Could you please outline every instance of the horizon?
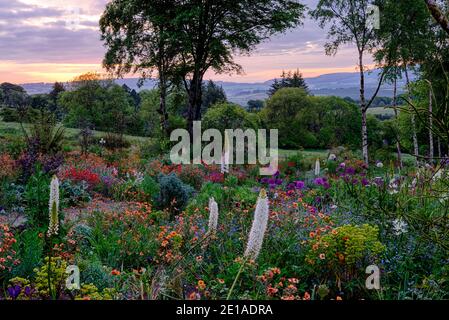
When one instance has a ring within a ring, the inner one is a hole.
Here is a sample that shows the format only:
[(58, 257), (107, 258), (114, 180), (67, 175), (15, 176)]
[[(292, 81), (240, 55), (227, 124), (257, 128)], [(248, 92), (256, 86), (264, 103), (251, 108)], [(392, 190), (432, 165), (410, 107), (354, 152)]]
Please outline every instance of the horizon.
[[(79, 75), (88, 72), (104, 73), (101, 64), (105, 50), (100, 39), (98, 20), (108, 0), (12, 0), (7, 3), (0, 4), (0, 44), (2, 55), (0, 59), (0, 82), (7, 82), (19, 84), (38, 83), (69, 82)], [(205, 79), (209, 80), (240, 83), (262, 83), (279, 77), (282, 71), (299, 69), (305, 78), (313, 78), (324, 74), (356, 72), (356, 62), (351, 54), (356, 48), (349, 46), (342, 47), (335, 56), (326, 56), (324, 51), (325, 33), (316, 22), (307, 17), (303, 25), (271, 38), (261, 44), (249, 55), (236, 55), (234, 60), (243, 67), (244, 74), (216, 74), (212, 72), (206, 73)], [(310, 8), (314, 7), (318, 0), (301, 0)], [(367, 66), (373, 68), (372, 61), (367, 55)], [(123, 78), (138, 78), (138, 74), (130, 74)]]

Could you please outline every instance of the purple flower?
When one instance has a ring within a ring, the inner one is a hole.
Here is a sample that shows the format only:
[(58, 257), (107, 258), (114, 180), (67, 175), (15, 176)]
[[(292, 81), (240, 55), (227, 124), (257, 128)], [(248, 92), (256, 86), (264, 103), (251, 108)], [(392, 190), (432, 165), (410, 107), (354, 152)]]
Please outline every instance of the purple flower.
[(361, 182), (363, 186), (368, 186), (369, 184), (369, 180), (365, 178), (363, 178)]
[(22, 289), (19, 285), (16, 285), (12, 287), (8, 287), (8, 294), (9, 294), (11, 298), (15, 300), (19, 295), (21, 293)]
[(25, 290), (24, 292), (26, 296), (31, 296), (32, 292), (32, 291), (31, 287), (27, 286), (26, 285)]
[(373, 180), (375, 184), (379, 187), (383, 186), (384, 184), (383, 178), (381, 177), (375, 177), (377, 178), (373, 178), (375, 179)]
[(276, 179), (272, 178), (271, 177), (268, 181), (268, 184), (273, 185), (277, 184), (276, 183)]
[(284, 182), (280, 179), (276, 179), (275, 182), (276, 185), (280, 185)]
[(300, 190), (304, 188), (305, 187), (305, 183), (302, 181), (297, 181), (293, 182), (295, 183), (295, 188)]
[(352, 167), (348, 167), (347, 169), (346, 167), (345, 173), (349, 175), (354, 175), (355, 173), (355, 169)]
[(269, 180), (269, 178), (265, 177), (263, 178), (259, 181), (263, 184), (267, 184)]

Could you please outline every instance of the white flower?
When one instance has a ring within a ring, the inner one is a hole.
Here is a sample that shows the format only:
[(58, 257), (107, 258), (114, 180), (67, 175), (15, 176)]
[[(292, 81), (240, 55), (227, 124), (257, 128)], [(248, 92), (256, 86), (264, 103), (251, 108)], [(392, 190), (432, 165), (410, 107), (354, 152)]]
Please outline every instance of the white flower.
[(330, 206), (330, 209), (334, 210), (338, 208), (338, 206), (334, 204)]
[(408, 226), (406, 222), (402, 219), (401, 218), (393, 220), (393, 228), (395, 235), (399, 235), (407, 232), (407, 228)]
[(48, 237), (58, 234), (59, 226), (59, 214), (58, 216), (59, 210), (59, 181), (57, 177), (53, 176), (50, 186), (49, 212), (49, 225), (47, 233)]
[(435, 180), (433, 181), (438, 180), (442, 178), (444, 174), (444, 170), (442, 169), (438, 169), (433, 176), (433, 178), (431, 179)]
[(447, 200), (448, 202), (449, 198), (449, 193), (443, 193), (445, 194), (441, 194), (440, 198), (439, 196), (439, 201), (441, 204), (445, 204)]
[(399, 184), (397, 179), (396, 178), (392, 178), (394, 179), (391, 179), (388, 186), (390, 190), (388, 191), (390, 195), (391, 194), (397, 194), (399, 191)]
[(330, 154), (328, 158), (329, 161), (335, 161), (337, 158), (335, 154)]
[(215, 201), (213, 197), (212, 196), (209, 200), (209, 216), (208, 233), (212, 233), (216, 231), (218, 223), (219, 212), (218, 211), (218, 205), (216, 201)]
[(99, 142), (101, 145), (104, 145), (106, 142), (104, 138), (101, 138)]
[(376, 167), (379, 168), (383, 168), (384, 167), (383, 163), (379, 161), (379, 162), (376, 163)]
[(249, 236), (247, 246), (244, 255), (247, 258), (254, 260), (256, 260), (262, 247), (264, 237), (267, 227), (269, 215), (269, 209), (268, 198), (265, 190), (262, 189), (258, 198), (253, 222)]
[(319, 159), (316, 159), (315, 165), (315, 169), (314, 172), (315, 176), (319, 176), (320, 174), (320, 163)]

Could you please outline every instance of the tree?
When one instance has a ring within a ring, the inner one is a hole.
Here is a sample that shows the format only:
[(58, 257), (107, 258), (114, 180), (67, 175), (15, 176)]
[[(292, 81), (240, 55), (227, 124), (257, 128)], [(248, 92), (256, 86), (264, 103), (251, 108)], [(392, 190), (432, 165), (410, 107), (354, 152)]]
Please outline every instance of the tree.
[(206, 83), (208, 84), (203, 84), (203, 88), (202, 90), (203, 94), (202, 101), (202, 107), (201, 111), (202, 115), (204, 115), (210, 107), (218, 103), (228, 102), (227, 101), (227, 99), (226, 94), (222, 87), (217, 85), (211, 80), (210, 80)]
[(58, 103), (58, 99), (61, 93), (65, 92), (65, 87), (63, 83), (59, 82), (55, 82), (51, 91), (49, 94), (50, 100), (51, 98), (52, 104), (51, 111), (55, 113), (59, 119), (61, 116), (61, 111)]
[(279, 90), (279, 89), (284, 88), (290, 87), (291, 88), (303, 88), (307, 93), (309, 92), (308, 87), (299, 70), (299, 68), (292, 73), (290, 70), (288, 73), (282, 72), (280, 80), (276, 79), (274, 81), (269, 91), (269, 96), (271, 96)]
[(442, 10), (438, 5), (435, 0), (424, 0), (430, 12), (434, 18), (445, 32), (449, 35), (449, 21), (448, 17), (444, 14)]
[[(279, 147), (288, 148), (309, 147), (316, 144), (316, 137), (310, 134), (308, 127), (313, 122), (313, 118), (312, 114), (314, 111), (313, 103), (310, 96), (309, 97), (303, 88), (282, 88), (275, 93), (266, 103), (266, 107), (261, 112), (261, 117), (264, 121), (266, 128), (279, 129)], [(306, 125), (302, 126), (298, 122), (297, 114), (301, 113), (301, 123)]]
[(111, 132), (122, 134), (128, 130), (130, 118), (132, 114), (133, 108), (131, 104), (131, 99), (127, 92), (120, 86), (107, 79), (102, 79), (99, 74), (89, 73), (77, 77), (71, 84), (72, 90), (64, 92), (60, 95), (59, 102), (67, 113), (64, 121), (68, 126), (82, 128), (88, 127)]
[[(383, 22), (380, 29), (377, 33), (379, 38), (379, 47), (374, 56), (378, 64), (383, 67), (386, 74), (385, 80), (393, 83), (396, 91), (397, 81), (405, 74), (407, 89), (410, 100), (411, 96), (411, 86), (409, 76), (410, 68), (419, 65), (425, 60), (430, 48), (434, 46), (433, 41), (434, 36), (430, 26), (430, 18), (425, 4), (419, 1), (395, 0), (383, 0), (377, 2), (381, 7)], [(416, 117), (412, 113), (411, 124), (414, 149), (414, 154), (418, 156), (419, 152), (419, 148), (418, 139), (416, 131)], [(401, 154), (398, 138), (398, 155)], [(395, 107), (395, 114), (397, 119), (397, 111)], [(395, 95), (395, 105), (397, 101)]]
[(249, 100), (247, 103), (247, 110), (250, 112), (258, 112), (262, 110), (264, 106), (264, 101), (260, 100)]
[(367, 110), (372, 103), (380, 88), (383, 79), (384, 73), (381, 74), (379, 83), (377, 88), (371, 99), (367, 101), (365, 94), (365, 73), (364, 55), (375, 47), (377, 42), (377, 38), (374, 29), (368, 24), (372, 14), (369, 10), (369, 6), (375, 1), (367, 0), (354, 1), (350, 0), (320, 0), (315, 10), (311, 11), (312, 17), (319, 21), (322, 28), (329, 24), (328, 38), (332, 40), (325, 45), (326, 54), (332, 55), (336, 53), (338, 49), (341, 45), (350, 43), (355, 44), (358, 54), (358, 65), (360, 76), (360, 107), (362, 114), (362, 151), (364, 162), (369, 165), (368, 144), (367, 115)]
[[(105, 65), (112, 67), (114, 63), (118, 64), (118, 70), (128, 71), (132, 69), (143, 70), (157, 66), (176, 66), (176, 74), (159, 72), (160, 83), (164, 83), (166, 77), (173, 80), (181, 79), (188, 93), (189, 99), (187, 119), (190, 132), (192, 131), (193, 121), (201, 119), (202, 87), (204, 74), (211, 69), (218, 73), (237, 71), (241, 69), (233, 60), (233, 53), (238, 52), (248, 53), (258, 44), (272, 35), (299, 25), (305, 7), (294, 0), (262, 0), (258, 1), (248, 0), (194, 0), (152, 1), (138, 0), (122, 1), (116, 0), (109, 3), (100, 22), (103, 37), (109, 49), (105, 59)], [(166, 50), (177, 52), (175, 56), (165, 54)]]
[(203, 119), (202, 124), (202, 129), (217, 129), (223, 134), (226, 129), (243, 129), (243, 130), (248, 128), (257, 129), (258, 126), (257, 121), (254, 115), (250, 114), (240, 106), (232, 103), (219, 103), (210, 108), (206, 113)]
[(7, 107), (16, 108), (22, 108), (26, 107), (29, 103), (29, 97), (24, 88), (20, 86), (13, 84), (5, 82), (5, 83), (0, 84), (0, 90), (2, 93), (1, 95), (2, 99), (0, 103), (1, 104)]
[(100, 27), (102, 34), (102, 39), (108, 48), (103, 64), (108, 70), (113, 71), (120, 77), (130, 72), (140, 73), (141, 83), (156, 70), (159, 80), (158, 84), (160, 97), (158, 113), (160, 114), (160, 121), (163, 132), (168, 135), (169, 118), (166, 106), (166, 99), (171, 80), (174, 81), (173, 72), (176, 62), (178, 49), (177, 40), (173, 38), (173, 25), (175, 9), (178, 1), (161, 0), (157, 1), (135, 0), (124, 1), (114, 0), (108, 4), (100, 20)]

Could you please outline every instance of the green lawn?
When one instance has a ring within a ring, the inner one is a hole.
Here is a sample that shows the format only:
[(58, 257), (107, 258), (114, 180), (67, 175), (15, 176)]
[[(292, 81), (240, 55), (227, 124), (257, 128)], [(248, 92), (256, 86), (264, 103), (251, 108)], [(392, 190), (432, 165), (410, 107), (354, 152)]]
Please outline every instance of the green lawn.
[[(7, 122), (0, 121), (0, 137), (6, 135), (18, 135), (22, 134), (22, 130), (19, 123)], [(65, 128), (65, 133), (68, 140), (71, 141), (77, 140), (77, 137), (80, 131), (79, 129), (71, 128)], [(125, 135), (126, 139), (127, 139), (132, 143), (142, 143), (146, 142), (151, 138), (137, 136)], [(93, 131), (94, 137), (99, 138), (106, 135), (108, 132), (98, 131)], [(28, 124), (24, 124), (25, 129), (29, 129), (30, 125)]]

